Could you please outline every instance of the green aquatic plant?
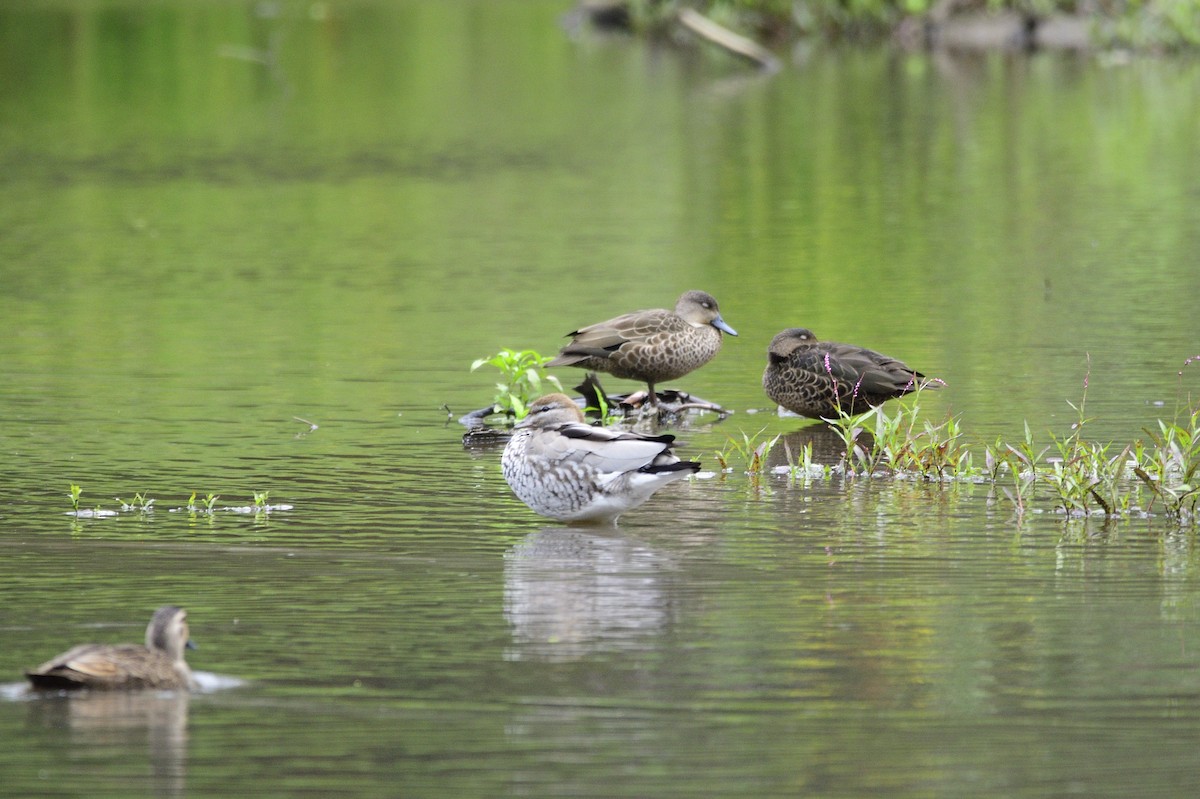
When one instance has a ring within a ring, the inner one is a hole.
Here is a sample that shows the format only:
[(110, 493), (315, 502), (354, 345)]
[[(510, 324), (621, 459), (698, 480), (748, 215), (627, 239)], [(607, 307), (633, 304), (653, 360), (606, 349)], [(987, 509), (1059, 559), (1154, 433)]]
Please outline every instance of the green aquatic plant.
[(1159, 431), (1146, 431), (1153, 445), (1149, 450), (1139, 441), (1133, 449), (1133, 471), (1173, 519), (1195, 518), (1197, 504), (1200, 498), (1200, 409), (1192, 412), (1185, 423), (1169, 423), (1159, 420)]
[(1003, 493), (1014, 505), (1019, 516), (1024, 515), (1037, 475), (1037, 465), (1050, 447), (1037, 450), (1029, 424), (1024, 422), (1024, 439), (1014, 444), (1005, 442), (999, 437), (993, 446), (985, 447), (985, 460), (986, 476), (993, 486), (999, 484), (1002, 472), (1007, 472), (1012, 482), (1012, 490), (1002, 486)]
[[(927, 479), (964, 478), (977, 475), (970, 449), (958, 418), (950, 415), (938, 425), (920, 418), (920, 405), (915, 402), (896, 406), (896, 413), (888, 413), (881, 404), (859, 414), (847, 414), (839, 410), (839, 417), (829, 421), (843, 444), (842, 468), (847, 475), (870, 475), (882, 472), (917, 475)], [(920, 389), (912, 395), (919, 397)]]
[(903, 453), (903, 458), (897, 462), (901, 468), (908, 468), (929, 479), (937, 479), (947, 476), (964, 478), (977, 476), (978, 470), (974, 467), (972, 454), (965, 442), (965, 437), (958, 417), (949, 416), (938, 425), (924, 420), (921, 434), (909, 439), (911, 443)]
[[(1088, 440), (1086, 434), (1092, 420), (1086, 413), (1090, 363), (1084, 377), (1082, 396), (1078, 402), (1067, 401), (1077, 416), (1065, 434), (1050, 433), (1050, 445), (1040, 445), (1026, 420), (1022, 439), (1007, 441), (1001, 437), (983, 447), (983, 468), (975, 465), (974, 454), (958, 417), (950, 416), (936, 424), (919, 418), (919, 403), (902, 404), (890, 415), (879, 406), (857, 416), (843, 413), (827, 422), (844, 447), (839, 461), (822, 472), (811, 467), (811, 447), (798, 459), (785, 442), (789, 475), (828, 476), (839, 473), (846, 477), (917, 476), (930, 480), (984, 482), (1001, 491), (1021, 516), (1041, 497), (1052, 496), (1056, 509), (1069, 517), (1097, 515), (1116, 517), (1151, 513), (1156, 506), (1178, 522), (1196, 522), (1200, 496), (1200, 409), (1194, 406), (1177, 422), (1158, 421), (1158, 430), (1145, 430), (1146, 438), (1125, 446)], [(746, 457), (764, 431), (752, 437), (743, 434), (741, 443), (733, 437), (717, 457), (727, 472), (734, 454)], [(1148, 490), (1151, 498), (1148, 506), (1142, 506), (1143, 493)], [(1186, 360), (1185, 365), (1200, 361), (1200, 356)]]
[(215, 504), (219, 496), (210, 492), (206, 494), (204, 499), (197, 503), (197, 492), (192, 492), (184, 509), (192, 514), (203, 513), (211, 515), (216, 511)]
[(1123, 448), (1115, 457), (1107, 455), (1112, 444), (1072, 442), (1069, 438), (1065, 440), (1054, 439), (1060, 455), (1052, 460), (1046, 473), (1047, 481), (1058, 497), (1059, 509), (1069, 514), (1089, 514), (1093, 512), (1093, 503), (1105, 514), (1110, 515), (1128, 510), (1132, 503), (1132, 494), (1123, 488), (1126, 461), (1129, 448)]
[(144, 513), (151, 511), (156, 499), (148, 498), (139, 492), (135, 494), (133, 500), (127, 502), (118, 497), (114, 498), (116, 502), (120, 503), (122, 511), (138, 511)]
[(72, 505), (72, 510), (69, 514), (77, 519), (84, 518), (103, 518), (117, 515), (117, 511), (103, 509), (98, 503), (94, 508), (90, 509), (80, 507), (80, 501), (82, 493), (81, 487), (76, 484), (70, 484), (68, 496)]
[(878, 432), (879, 426), (876, 422), (879, 412), (879, 407), (874, 407), (862, 414), (848, 414), (839, 408), (838, 417), (826, 421), (842, 443), (842, 454), (839, 466), (841, 472), (846, 476), (869, 475), (874, 474), (882, 463), (884, 454), (868, 427)]
[(781, 438), (788, 466), (787, 473), (790, 480), (803, 479), (807, 481), (815, 478), (826, 478), (830, 476), (831, 471), (830, 467), (815, 462), (813, 458), (813, 444), (810, 440), (803, 444), (798, 454), (793, 452), (787, 438)]
[[(270, 491), (252, 491), (252, 505), (236, 507), (217, 507), (219, 495), (209, 492), (201, 501), (197, 497), (197, 493), (193, 491), (183, 507), (173, 508), (169, 512), (186, 512), (191, 515), (204, 514), (213, 517), (220, 511), (260, 514), (292, 510), (294, 506), (282, 503), (269, 503)], [(93, 509), (82, 508), (80, 501), (83, 491), (77, 484), (70, 484), (69, 498), (72, 504), (71, 514), (79, 518), (104, 518), (116, 516), (124, 512), (138, 512), (144, 514), (152, 512), (158, 500), (140, 492), (134, 494), (133, 500), (125, 500), (120, 497), (115, 497), (115, 501), (120, 504), (117, 509), (105, 509), (98, 505)]]
[(752, 435), (739, 430), (740, 439), (728, 435), (725, 447), (713, 453), (724, 471), (732, 471), (733, 467), (731, 463), (736, 459), (741, 461), (746, 474), (754, 475), (761, 474), (764, 470), (767, 457), (781, 437), (776, 435), (768, 439), (763, 437), (765, 427)]
[(1079, 403), (1066, 401), (1078, 416), (1069, 433), (1061, 437), (1051, 432), (1052, 444), (1057, 453), (1050, 461), (1046, 475), (1048, 483), (1057, 495), (1060, 510), (1068, 514), (1087, 515), (1093, 513), (1093, 504), (1106, 515), (1127, 511), (1132, 504), (1133, 495), (1125, 487), (1125, 468), (1129, 446), (1112, 456), (1108, 454), (1113, 444), (1086, 441), (1082, 434), (1090, 421), (1085, 412), (1090, 372), (1090, 356), (1084, 377), (1082, 394)]
[[(944, 477), (966, 478), (978, 474), (958, 418), (950, 415), (938, 425), (919, 418), (920, 406), (914, 401), (911, 405), (899, 405), (895, 414), (890, 414), (880, 406), (867, 413), (874, 417), (874, 434), (869, 447), (864, 447), (860, 458), (871, 472), (884, 467), (900, 473), (918, 475), (927, 479), (940, 479)], [(913, 395), (919, 396), (920, 389)]]
[(490, 364), (500, 370), (503, 380), (495, 384), (497, 392), (493, 398), (493, 410), (497, 413), (504, 413), (518, 420), (528, 414), (528, 405), (544, 393), (543, 382), (548, 382), (558, 391), (564, 390), (556, 377), (542, 375), (542, 367), (554, 357), (544, 356), (533, 350), (516, 351), (506, 348), (491, 356), (477, 359), (471, 364), (471, 372)]
[[(589, 405), (584, 408), (584, 412), (592, 412), (599, 416), (601, 425), (608, 426), (622, 422), (626, 418), (619, 406), (611, 404), (605, 392), (597, 391), (595, 395), (596, 399), (596, 406)], [(549, 378), (556, 382), (556, 378)]]

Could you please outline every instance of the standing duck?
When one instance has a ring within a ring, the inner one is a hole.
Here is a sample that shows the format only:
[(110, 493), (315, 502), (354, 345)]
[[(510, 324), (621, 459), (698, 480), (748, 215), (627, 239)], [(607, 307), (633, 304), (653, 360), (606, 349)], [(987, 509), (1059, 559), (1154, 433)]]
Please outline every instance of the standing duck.
[(925, 385), (925, 376), (893, 358), (858, 346), (817, 340), (812, 331), (802, 328), (790, 328), (782, 331), (774, 337), (768, 349), (768, 363), (761, 382), (769, 399), (793, 412), (810, 418), (837, 419), (840, 412), (851, 415), (861, 413), (888, 400), (910, 393)]
[(196, 687), (196, 682), (184, 658), (184, 648), (196, 648), (190, 641), (185, 609), (174, 606), (163, 606), (155, 612), (146, 630), (145, 645), (131, 644), (85, 644), (77, 646), (25, 673), (34, 688), (55, 690), (88, 688), (93, 689), (191, 689)]
[(588, 426), (578, 406), (568, 396), (555, 392), (531, 402), (528, 415), (518, 423), (501, 459), (505, 480), (519, 498), (537, 513), (563, 522), (614, 522), (619, 515), (645, 502), (655, 491), (700, 469), (699, 462), (683, 461), (671, 451), (673, 435), (649, 436)]
[(618, 378), (637, 380), (647, 384), (651, 405), (658, 406), (655, 384), (682, 377), (707, 363), (721, 350), (722, 332), (735, 336), (737, 332), (722, 319), (716, 300), (707, 292), (692, 290), (681, 295), (672, 311), (658, 309), (637, 311), (581, 328), (569, 334), (573, 338), (547, 366), (574, 366), (589, 370), (609, 373)]

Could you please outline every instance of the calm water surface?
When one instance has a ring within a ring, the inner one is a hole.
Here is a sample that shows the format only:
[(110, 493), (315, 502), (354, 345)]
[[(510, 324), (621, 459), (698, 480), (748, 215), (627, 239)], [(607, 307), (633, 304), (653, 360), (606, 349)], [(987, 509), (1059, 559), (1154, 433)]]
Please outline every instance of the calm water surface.
[[(464, 450), (454, 417), (490, 401), (493, 376), (468, 365), (504, 346), (552, 352), (575, 326), (706, 288), (741, 335), (682, 386), (736, 411), (726, 421), (700, 416), (678, 431), (683, 451), (711, 466), (731, 435), (792, 433), (801, 422), (775, 417), (758, 385), (769, 337), (793, 324), (894, 354), (950, 385), (920, 401), (930, 420), (956, 413), (972, 442), (1066, 433), (1085, 388), (1090, 437), (1124, 446), (1197, 392), (1195, 303), (1200, 287), (1200, 64), (798, 50), (780, 74), (760, 78), (720, 59), (562, 32), (559, 2), (413, 2), (340, 4), (76, 3), (7, 3), (0, 13), (0, 589), (0, 796), (1187, 796), (1200, 766), (1200, 590), (1194, 528), (1177, 530), (1164, 519), (1064, 520), (1045, 496), (1021, 519), (985, 486), (718, 475), (674, 486), (610, 530), (565, 529), (534, 517), (503, 485), (496, 450)], [(190, 696), (28, 698), (15, 687), (23, 670), (76, 642), (138, 640), (154, 607), (184, 604), (200, 647), (189, 660), (216, 687)], [(154, 511), (83, 520), (66, 515), (74, 482), (87, 509), (140, 493), (155, 498)], [(187, 513), (188, 495), (219, 494), (218, 506), (249, 506), (256, 490), (292, 508), (271, 513)]]

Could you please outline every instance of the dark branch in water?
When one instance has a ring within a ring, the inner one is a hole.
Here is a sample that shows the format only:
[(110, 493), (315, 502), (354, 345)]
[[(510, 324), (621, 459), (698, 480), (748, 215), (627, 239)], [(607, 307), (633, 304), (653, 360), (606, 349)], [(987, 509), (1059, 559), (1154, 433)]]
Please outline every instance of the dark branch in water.
[(680, 25), (705, 40), (722, 48), (735, 55), (750, 61), (765, 70), (773, 72), (780, 68), (779, 60), (765, 47), (718, 24), (691, 8), (684, 7), (678, 10), (676, 17)]
[[(610, 395), (605, 392), (594, 373), (588, 373), (582, 383), (574, 388), (583, 396), (574, 400), (587, 414), (595, 418), (604, 416), (598, 409), (608, 409), (610, 413), (617, 412), (627, 417), (641, 414), (644, 408), (650, 407), (647, 392), (643, 390), (621, 395)], [(510, 434), (509, 427), (513, 420), (506, 416), (504, 427), (492, 426), (487, 423), (488, 418), (497, 414), (494, 405), (468, 412), (457, 420), (469, 430), (463, 437), (463, 446), (488, 446), (505, 442)], [(657, 392), (659, 420), (666, 420), (689, 411), (713, 412), (723, 419), (732, 413), (721, 406), (685, 392), (671, 389)]]
[[(1051, 49), (1084, 50), (1105, 46), (1156, 50), (1191, 49), (1196, 46), (1194, 32), (1187, 22), (1175, 22), (1173, 18), (1191, 19), (1186, 12), (1167, 16), (1165, 7), (1200, 9), (1200, 0), (1158, 0), (1105, 6), (1060, 0), (1031, 4), (1026, 0), (997, 0), (985, 4), (977, 0), (931, 0), (922, 11), (898, 0), (873, 0), (854, 4), (856, 9), (846, 9), (844, 3), (807, 4), (802, 15), (768, 0), (741, 0), (731, 12), (730, 4), (704, 0), (679, 9), (676, 3), (623, 0), (578, 0), (574, 9), (564, 16), (564, 27), (575, 33), (585, 24), (604, 31), (621, 31), (671, 40), (682, 30), (764, 70), (773, 71), (780, 67), (781, 61), (761, 43), (765, 39), (779, 44), (802, 38), (849, 39), (890, 39), (901, 47), (943, 50), (1022, 50)], [(746, 36), (714, 21), (702, 12), (720, 6), (751, 34)]]

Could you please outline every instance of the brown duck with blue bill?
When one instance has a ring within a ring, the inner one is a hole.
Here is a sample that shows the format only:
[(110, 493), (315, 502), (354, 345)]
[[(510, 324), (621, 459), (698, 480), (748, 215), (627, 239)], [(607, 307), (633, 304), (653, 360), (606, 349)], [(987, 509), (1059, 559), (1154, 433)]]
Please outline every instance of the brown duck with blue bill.
[(677, 379), (704, 365), (716, 355), (722, 345), (722, 332), (735, 336), (737, 332), (723, 320), (716, 300), (707, 292), (692, 290), (681, 295), (672, 311), (661, 309), (636, 311), (578, 329), (569, 334), (573, 338), (547, 366), (571, 366), (608, 373), (618, 378), (637, 380), (647, 384), (651, 404), (657, 406), (656, 384)]

